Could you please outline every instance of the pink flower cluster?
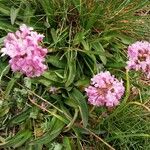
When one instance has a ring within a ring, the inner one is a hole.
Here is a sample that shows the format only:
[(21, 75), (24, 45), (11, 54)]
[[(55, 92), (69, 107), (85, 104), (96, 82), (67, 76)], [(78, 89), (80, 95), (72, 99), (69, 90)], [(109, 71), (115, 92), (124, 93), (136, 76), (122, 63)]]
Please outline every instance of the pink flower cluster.
[(87, 88), (85, 90), (87, 94), (89, 103), (96, 106), (100, 106), (113, 107), (119, 104), (119, 100), (120, 100), (124, 93), (125, 89), (123, 85), (123, 81), (121, 81), (117, 80), (114, 76), (109, 73), (111, 72), (105, 71), (107, 72), (102, 72), (94, 76), (91, 80), (91, 85)]
[(24, 24), (20, 26), (20, 30), (19, 30), (14, 33), (9, 33), (4, 41), (5, 48), (4, 46), (1, 51), (3, 52), (2, 56), (5, 55), (9, 55), (11, 59), (10, 60), (9, 62), (11, 67), (14, 72), (17, 71), (19, 71), (29, 77), (33, 77), (40, 76), (44, 71), (47, 67), (42, 63), (46, 60), (44, 58), (47, 52), (47, 49), (42, 47), (40, 44), (42, 41), (44, 37), (43, 35), (33, 31), (33, 28), (29, 27), (28, 27)]
[(145, 73), (148, 79), (149, 77), (150, 79), (150, 43), (146, 41), (144, 41), (138, 42), (140, 41), (136, 42), (130, 46), (128, 48), (128, 55), (129, 61), (127, 63), (127, 69), (133, 69), (137, 71), (141, 71)]

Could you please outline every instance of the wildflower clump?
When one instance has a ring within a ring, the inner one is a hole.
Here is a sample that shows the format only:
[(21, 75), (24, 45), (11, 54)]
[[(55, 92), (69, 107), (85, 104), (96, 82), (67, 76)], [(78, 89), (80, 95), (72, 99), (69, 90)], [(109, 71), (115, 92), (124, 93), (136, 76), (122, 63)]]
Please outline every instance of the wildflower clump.
[(129, 61), (127, 63), (127, 69), (132, 70), (132, 69), (137, 71), (141, 71), (146, 74), (147, 78), (150, 78), (150, 43), (146, 41), (138, 41), (128, 47), (128, 55)]
[(42, 63), (45, 61), (45, 57), (47, 52), (47, 49), (42, 47), (40, 44), (45, 36), (36, 32), (32, 30), (34, 29), (30, 27), (27, 27), (25, 24), (21, 25), (19, 30), (18, 30), (14, 33), (8, 33), (4, 41), (4, 45), (5, 47), (1, 49), (2, 53), (3, 53), (2, 56), (5, 55), (11, 56), (10, 57), (9, 63), (11, 67), (11, 68), (14, 72), (18, 71), (24, 74), (29, 77), (33, 77), (40, 76), (45, 70), (47, 68), (45, 64)]
[(120, 81), (114, 77), (114, 76), (109, 73), (111, 72), (105, 71), (107, 72), (102, 72), (94, 76), (91, 80), (91, 85), (87, 88), (85, 90), (87, 94), (89, 103), (96, 106), (100, 106), (113, 107), (119, 104), (119, 100), (120, 100), (124, 93), (125, 89), (123, 85), (123, 81), (122, 80)]

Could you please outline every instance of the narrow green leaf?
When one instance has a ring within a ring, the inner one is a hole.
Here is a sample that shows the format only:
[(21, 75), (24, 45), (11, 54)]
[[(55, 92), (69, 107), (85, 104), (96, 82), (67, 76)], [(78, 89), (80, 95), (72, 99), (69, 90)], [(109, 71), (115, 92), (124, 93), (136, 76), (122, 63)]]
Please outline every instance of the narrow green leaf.
[(131, 1), (132, 0), (125, 0), (117, 7), (119, 8), (115, 9), (115, 11), (117, 14), (127, 6)]
[(66, 87), (70, 86), (73, 82), (75, 78), (76, 74), (76, 52), (71, 51), (66, 54), (68, 54), (67, 57), (67, 61), (68, 67), (67, 65), (68, 69), (68, 73), (67, 80), (65, 84)]
[(63, 140), (63, 146), (65, 150), (72, 150), (71, 145), (71, 143), (68, 137), (64, 137)]
[(19, 132), (14, 136), (10, 139), (4, 143), (0, 143), (0, 148), (11, 147), (16, 148), (20, 146), (26, 142), (32, 135), (32, 132), (28, 130), (23, 130), (25, 131), (21, 131)]
[(24, 83), (27, 88), (31, 89), (32, 82), (31, 78), (27, 77), (24, 78)]
[(8, 113), (10, 109), (11, 108), (7, 105), (0, 107), (0, 117), (2, 117)]
[(9, 16), (10, 14), (10, 8), (5, 5), (1, 3), (0, 4), (0, 12), (5, 15)]
[(9, 81), (5, 91), (5, 95), (4, 93), (5, 97), (3, 97), (7, 99), (8, 98), (11, 91), (16, 81), (16, 80), (13, 76), (13, 79), (12, 77), (10, 81)]
[(58, 39), (57, 35), (56, 30), (52, 28), (51, 31), (52, 38), (55, 44), (56, 42), (57, 44)]
[(86, 27), (87, 30), (93, 27), (93, 25), (97, 22), (101, 15), (103, 15), (103, 10), (101, 5), (95, 3), (95, 5), (92, 11), (89, 15), (90, 16), (86, 16), (88, 17)]
[[(92, 46), (98, 53), (99, 51), (99, 56), (104, 65), (106, 65), (107, 61), (107, 59), (105, 55), (104, 56), (105, 51), (103, 47), (100, 42), (94, 42), (93, 44), (92, 42)], [(101, 55), (102, 52), (103, 55)]]
[(39, 83), (47, 87), (50, 87), (53, 83), (53, 82), (43, 77), (39, 77), (41, 78), (35, 79), (33, 80), (32, 78), (32, 83), (36, 83), (34, 84)]
[[(52, 71), (47, 71), (41, 76), (45, 77), (45, 78), (55, 82), (60, 82), (61, 84), (62, 80), (57, 74), (58, 73), (58, 74), (62, 74), (63, 77), (63, 72), (65, 71), (61, 70), (55, 70), (57, 71), (53, 70), (55, 71), (50, 70)], [(56, 71), (57, 73), (55, 73)]]
[(21, 146), (21, 150), (43, 150), (43, 145), (42, 144), (28, 145), (27, 143), (23, 149)]
[(52, 64), (54, 66), (58, 68), (65, 68), (66, 64), (66, 61), (64, 59), (60, 60), (60, 56), (56, 55), (55, 56), (53, 55), (47, 57), (47, 62)]
[(73, 88), (73, 89), (69, 94), (70, 98), (74, 100), (78, 103), (78, 107), (79, 107), (83, 123), (84, 126), (86, 127), (88, 123), (88, 108), (87, 103), (83, 95), (80, 91), (75, 88)]
[(19, 12), (20, 8), (17, 8), (17, 9), (12, 6), (10, 10), (10, 14), (11, 24), (13, 25), (15, 22), (17, 16)]
[(47, 17), (50, 22), (53, 22), (53, 18), (55, 10), (54, 5), (54, 1), (48, 0), (41, 0), (43, 1), (39, 0), (38, 0), (42, 7), (43, 7), (45, 14), (46, 12)]
[(107, 67), (116, 68), (120, 69), (121, 68), (125, 68), (126, 67), (126, 63), (124, 62), (116, 62), (110, 63), (111, 62), (107, 63)]
[(32, 145), (39, 144), (46, 144), (50, 142), (58, 136), (61, 132), (64, 126), (64, 123), (61, 121), (57, 119), (56, 118), (55, 122), (51, 122), (54, 124), (51, 124), (52, 128), (48, 131), (41, 137), (32, 141), (30, 144)]
[(24, 11), (24, 15), (23, 22), (29, 24), (30, 24), (30, 22), (32, 18), (33, 16), (34, 18), (34, 13), (36, 9), (33, 8), (31, 4), (31, 2), (26, 1), (25, 4), (26, 2), (26, 7)]
[(13, 32), (17, 29), (8, 23), (3, 21), (2, 21), (0, 21), (0, 29), (8, 32)]
[(81, 79), (76, 82), (75, 85), (76, 86), (79, 88), (80, 86), (80, 88), (85, 87), (88, 85), (89, 85), (89, 83), (90, 79), (86, 77), (85, 77)]
[(63, 147), (62, 144), (58, 143), (54, 143), (54, 145), (52, 142), (52, 149), (50, 148), (49, 150), (62, 150)]
[(72, 0), (73, 3), (75, 7), (79, 12), (81, 15), (82, 13), (82, 1), (80, 0)]
[(15, 116), (8, 121), (8, 125), (20, 124), (21, 122), (26, 120), (29, 116), (30, 112), (31, 109), (29, 107), (28, 109)]
[(73, 45), (77, 45), (81, 43), (85, 38), (86, 32), (80, 32), (76, 33), (76, 34), (73, 41)]
[[(4, 63), (1, 63), (1, 61), (0, 61), (1, 65), (0, 63), (0, 82), (1, 82), (2, 77), (9, 72), (10, 68), (10, 66)], [(6, 67), (6, 65), (7, 65), (7, 66)]]

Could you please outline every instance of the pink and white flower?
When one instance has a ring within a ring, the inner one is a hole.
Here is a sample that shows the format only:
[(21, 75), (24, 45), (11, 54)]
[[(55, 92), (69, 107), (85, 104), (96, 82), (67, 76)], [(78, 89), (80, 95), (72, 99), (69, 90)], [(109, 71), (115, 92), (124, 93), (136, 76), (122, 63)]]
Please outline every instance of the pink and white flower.
[(122, 81), (117, 80), (114, 76), (109, 73), (111, 72), (105, 71), (107, 72), (102, 72), (94, 76), (91, 80), (91, 85), (87, 88), (85, 90), (88, 97), (88, 99), (89, 103), (96, 106), (100, 106), (113, 107), (119, 104), (119, 102), (124, 93), (125, 89), (123, 85), (123, 81), (121, 80)]
[(29, 27), (28, 27), (24, 24), (22, 25), (21, 25), (19, 30), (18, 30), (14, 33), (8, 33), (7, 37), (5, 38), (4, 43), (5, 47), (1, 49), (2, 54), (3, 52), (2, 56), (7, 55), (11, 58), (9, 62), (11, 67), (14, 72), (17, 71), (18, 71), (24, 74), (29, 77), (33, 77), (40, 76), (45, 70), (47, 68), (45, 64), (42, 63), (45, 61), (45, 57), (47, 52), (47, 49), (42, 47), (40, 44), (42, 41), (44, 37), (45, 36), (34, 31), (33, 32), (33, 28)]
[(138, 41), (128, 47), (128, 56), (129, 60), (127, 62), (127, 69), (132, 70), (141, 71), (146, 74), (147, 78), (150, 78), (150, 43), (146, 41)]

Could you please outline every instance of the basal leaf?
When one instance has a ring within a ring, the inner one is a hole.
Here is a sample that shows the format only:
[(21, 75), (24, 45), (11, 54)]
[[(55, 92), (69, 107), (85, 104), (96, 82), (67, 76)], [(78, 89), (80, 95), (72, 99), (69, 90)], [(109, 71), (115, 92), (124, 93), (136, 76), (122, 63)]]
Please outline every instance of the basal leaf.
[(11, 24), (13, 25), (15, 22), (17, 16), (20, 9), (21, 8), (15, 8), (12, 6), (10, 10), (10, 14)]
[(15, 124), (20, 124), (20, 123), (28, 118), (30, 114), (30, 110), (31, 110), (29, 107), (28, 109), (13, 117), (8, 121), (8, 125), (15, 125), (13, 124), (17, 125)]
[(66, 62), (63, 58), (63, 60), (60, 60), (60, 56), (57, 55), (53, 56), (55, 55), (51, 55), (47, 57), (47, 62), (50, 63), (54, 66), (58, 68), (64, 68), (66, 66)]
[(64, 126), (64, 123), (61, 121), (57, 119), (56, 118), (55, 122), (52, 122), (51, 127), (52, 128), (48, 131), (41, 137), (32, 141), (30, 144), (32, 145), (37, 144), (46, 144), (50, 142), (58, 136), (61, 132)]
[[(55, 82), (62, 82), (62, 79), (56, 74), (58, 73), (64, 75), (63, 74), (63, 70), (53, 70), (55, 71), (49, 70), (51, 71), (47, 71), (41, 76), (45, 77), (45, 78)], [(55, 73), (56, 71), (57, 73)]]
[(5, 91), (5, 98), (7, 99), (8, 98), (13, 87), (16, 81), (15, 77), (11, 78), (11, 79), (8, 83), (7, 87)]
[(21, 131), (19, 132), (14, 136), (10, 139), (8, 140), (4, 143), (0, 143), (0, 148), (11, 147), (16, 148), (20, 146), (26, 142), (32, 135), (32, 132), (26, 129), (26, 130)]
[(63, 146), (65, 150), (72, 150), (71, 145), (72, 144), (69, 138), (68, 137), (64, 137), (63, 140)]
[[(104, 56), (105, 51), (103, 47), (100, 42), (94, 42), (93, 44), (92, 42), (92, 47), (98, 52), (99, 50), (99, 56), (101, 60), (103, 63), (104, 64), (106, 65), (107, 61), (107, 59), (105, 55)], [(101, 55), (102, 52), (103, 55)]]
[(11, 108), (7, 105), (0, 107), (0, 117), (2, 117), (8, 113), (10, 109)]
[(80, 91), (75, 88), (72, 88), (74, 89), (70, 92), (69, 93), (70, 98), (77, 102), (78, 103), (78, 107), (79, 107), (83, 123), (84, 126), (86, 127), (88, 123), (88, 108), (87, 103), (83, 95)]
[(67, 57), (67, 61), (68, 67), (67, 65), (68, 71), (68, 75), (67, 78), (66, 76), (67, 80), (65, 84), (66, 87), (70, 86), (73, 82), (75, 78), (76, 74), (76, 53), (72, 51), (70, 53), (69, 51)]
[(17, 29), (8, 23), (9, 22), (0, 21), (0, 29), (8, 32), (12, 32), (16, 30)]
[(0, 12), (5, 15), (8, 16), (10, 15), (10, 8), (5, 5), (1, 3), (0, 4)]

